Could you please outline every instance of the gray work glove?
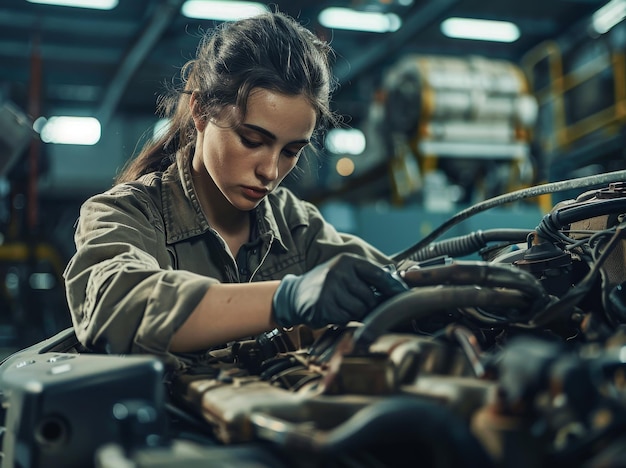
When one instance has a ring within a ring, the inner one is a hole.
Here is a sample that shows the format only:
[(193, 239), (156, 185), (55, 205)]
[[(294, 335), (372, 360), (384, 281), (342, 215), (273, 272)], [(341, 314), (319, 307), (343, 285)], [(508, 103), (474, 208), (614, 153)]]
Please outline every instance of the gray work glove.
[(302, 275), (287, 275), (281, 281), (273, 297), (273, 311), (275, 323), (286, 328), (300, 324), (318, 328), (331, 324), (343, 325), (353, 320), (360, 321), (379, 304), (388, 298), (409, 289), (402, 279), (397, 275), (394, 267), (383, 267), (364, 258), (351, 254), (341, 254)]

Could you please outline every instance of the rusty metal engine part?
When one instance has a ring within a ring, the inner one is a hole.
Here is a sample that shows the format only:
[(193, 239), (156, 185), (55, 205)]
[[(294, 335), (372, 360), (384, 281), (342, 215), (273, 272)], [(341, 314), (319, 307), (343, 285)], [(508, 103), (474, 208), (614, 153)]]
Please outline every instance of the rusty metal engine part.
[[(619, 456), (619, 442), (623, 440), (626, 395), (624, 391), (626, 335), (621, 326), (625, 308), (622, 214), (626, 209), (623, 184), (613, 183), (606, 188), (587, 192), (574, 200), (560, 203), (532, 229), (479, 232), (405, 254), (400, 274), (410, 289), (380, 304), (360, 323), (342, 327), (329, 327), (294, 349), (284, 345), (282, 351), (246, 369), (240, 356), (217, 375), (186, 382), (185, 406), (201, 414), (224, 444), (264, 441), (288, 453), (309, 454), (312, 465), (341, 452), (371, 454), (371, 465), (396, 466), (389, 450), (381, 458), (376, 442), (404, 453), (410, 443), (422, 448), (427, 441), (444, 440), (467, 454), (478, 447), (485, 466), (572, 466), (584, 460), (590, 468)], [(436, 432), (450, 430), (446, 421), (453, 421), (469, 431), (459, 440)], [(460, 462), (440, 452), (436, 443), (428, 453), (446, 467)], [(456, 257), (478, 251), (484, 260), (463, 260)], [(233, 351), (262, 355), (245, 346), (234, 346)], [(486, 248), (489, 242), (500, 243), (495, 248)], [(425, 431), (423, 422), (436, 429)], [(250, 340), (251, 349), (260, 344)]]
[[(210, 461), (258, 462), (257, 466), (288, 466), (296, 468), (396, 467), (407, 461), (444, 468), (462, 466), (555, 468), (621, 466), (626, 430), (626, 261), (624, 254), (626, 184), (614, 182), (558, 204), (531, 229), (491, 231), (406, 251), (397, 272), (410, 288), (376, 307), (363, 321), (313, 330), (303, 327), (268, 332), (209, 351), (202, 365), (168, 376), (168, 405), (175, 442), (149, 447), (141, 427), (124, 423), (133, 447), (122, 445), (101, 451), (103, 468), (106, 454), (117, 454), (154, 463), (164, 449), (174, 465), (205, 457)], [(0, 382), (8, 409), (11, 402), (6, 378), (16, 372), (11, 363), (25, 361), (16, 357), (0, 368)], [(435, 237), (457, 220), (488, 205), (517, 199), (512, 193), (454, 218), (434, 233)], [(211, 441), (212, 450), (186, 449), (179, 442), (188, 438)], [(43, 348), (38, 359), (46, 361), (46, 353), (57, 355), (68, 350), (56, 346)], [(580, 180), (543, 187), (538, 190), (573, 188)], [(458, 259), (474, 249), (483, 260)], [(88, 351), (77, 346), (73, 352), (76, 358)], [(597, 183), (599, 178), (585, 178), (581, 185)], [(520, 196), (537, 196), (537, 191), (525, 191)]]

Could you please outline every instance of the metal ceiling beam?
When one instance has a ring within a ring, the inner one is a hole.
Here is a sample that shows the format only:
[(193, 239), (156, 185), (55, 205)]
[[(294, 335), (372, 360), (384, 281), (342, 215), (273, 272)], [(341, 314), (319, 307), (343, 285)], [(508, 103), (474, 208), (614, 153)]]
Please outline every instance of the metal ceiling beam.
[(425, 28), (455, 6), (460, 0), (439, 0), (435, 1), (429, 1), (423, 6), (415, 10), (411, 15), (404, 19), (402, 27), (396, 32), (389, 34), (388, 38), (379, 42), (365, 53), (359, 54), (346, 65), (339, 67), (335, 70), (335, 74), (341, 85), (349, 82), (354, 78), (362, 74), (375, 65), (389, 57)]
[(131, 21), (123, 21), (109, 18), (105, 19), (96, 19), (92, 17), (81, 17), (80, 22), (71, 16), (49, 15), (37, 14), (22, 12), (15, 9), (0, 8), (0, 27), (12, 30), (38, 31), (43, 34), (50, 33), (66, 33), (74, 35), (89, 36), (98, 38), (107, 37), (118, 37), (131, 34), (135, 27), (135, 22)]
[(184, 0), (165, 0), (154, 9), (147, 24), (136, 41), (126, 54), (104, 94), (97, 116), (104, 127), (115, 111), (123, 94), (134, 74), (154, 47), (165, 30), (178, 15), (182, 4)]
[[(39, 48), (42, 58), (47, 61), (71, 63), (78, 65), (93, 64), (91, 63), (106, 65), (120, 62), (120, 54), (119, 50), (112, 46), (98, 46), (94, 45), (89, 47), (79, 48), (74, 45), (48, 44), (41, 44)], [(32, 41), (28, 40), (0, 40), (0, 63), (2, 63), (2, 59), (14, 59), (29, 60), (32, 45)]]

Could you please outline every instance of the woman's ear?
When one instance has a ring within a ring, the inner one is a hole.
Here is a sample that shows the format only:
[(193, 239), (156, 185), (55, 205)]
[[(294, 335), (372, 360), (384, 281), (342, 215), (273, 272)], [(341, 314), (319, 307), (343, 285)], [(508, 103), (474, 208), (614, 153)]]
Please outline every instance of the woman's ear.
[(190, 99), (189, 104), (196, 129), (197, 131), (201, 132), (205, 130), (207, 120), (205, 115), (203, 115), (201, 108), (201, 104), (197, 92), (194, 91), (191, 95)]

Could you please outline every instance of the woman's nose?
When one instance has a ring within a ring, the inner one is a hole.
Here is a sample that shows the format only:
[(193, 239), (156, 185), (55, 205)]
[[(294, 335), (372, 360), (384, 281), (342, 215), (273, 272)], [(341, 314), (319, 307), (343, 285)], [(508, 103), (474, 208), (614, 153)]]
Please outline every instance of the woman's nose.
[(276, 180), (279, 175), (279, 165), (280, 151), (272, 151), (262, 156), (260, 160), (257, 165), (257, 174), (265, 180), (270, 181)]

